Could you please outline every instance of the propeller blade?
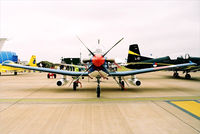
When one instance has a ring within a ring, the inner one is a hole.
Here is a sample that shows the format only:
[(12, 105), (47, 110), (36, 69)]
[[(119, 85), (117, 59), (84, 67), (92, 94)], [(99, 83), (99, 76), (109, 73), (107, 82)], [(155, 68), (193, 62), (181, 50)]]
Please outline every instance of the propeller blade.
[(103, 57), (112, 49), (119, 43), (125, 38), (120, 39), (116, 44), (115, 42), (115, 45), (108, 50), (103, 56)]
[(95, 54), (88, 48), (87, 47), (78, 36), (76, 36), (81, 43), (86, 47), (84, 48), (87, 48), (91, 55), (92, 53), (93, 57)]

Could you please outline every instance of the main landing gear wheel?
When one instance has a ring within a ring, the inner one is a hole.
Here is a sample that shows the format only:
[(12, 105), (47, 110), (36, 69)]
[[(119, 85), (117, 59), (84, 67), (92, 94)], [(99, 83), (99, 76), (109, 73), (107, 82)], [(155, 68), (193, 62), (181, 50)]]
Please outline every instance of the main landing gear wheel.
[(14, 75), (17, 75), (17, 72), (14, 72)]
[(77, 82), (73, 82), (73, 89), (75, 92), (78, 86), (78, 83)]
[(56, 74), (54, 74), (54, 78), (56, 78)]
[(47, 76), (48, 80), (50, 77), (50, 75), (48, 73)]
[(118, 77), (119, 81), (119, 86), (121, 87), (121, 91), (122, 90), (126, 89), (123, 87), (125, 86), (124, 81), (123, 82), (121, 77)]
[(174, 78), (179, 78), (179, 75), (176, 71), (173, 75)]
[(186, 74), (185, 77), (187, 79), (191, 79), (191, 75), (190, 74)]
[(121, 81), (120, 85), (121, 83), (121, 90), (124, 90), (125, 86), (124, 81)]

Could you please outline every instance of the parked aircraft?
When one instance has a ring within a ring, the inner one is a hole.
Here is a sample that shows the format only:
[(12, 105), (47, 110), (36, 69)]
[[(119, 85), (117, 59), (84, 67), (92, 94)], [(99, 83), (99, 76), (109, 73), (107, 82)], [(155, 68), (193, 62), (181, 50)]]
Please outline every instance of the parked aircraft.
[[(13, 75), (17, 75), (18, 72), (24, 72), (25, 70), (26, 69), (12, 67), (6, 66), (4, 66), (0, 64), (0, 76), (2, 72), (3, 73), (7, 72), (5, 73), (10, 72), (15, 74)], [(36, 61), (36, 56), (34, 55), (33, 54), (28, 64), (26, 65), (29, 66), (36, 67), (37, 66)], [(4, 63), (8, 62), (14, 64), (14, 62), (7, 60), (9, 61), (5, 61)]]
[(0, 38), (0, 52), (2, 48), (4, 43), (7, 39), (5, 38)]
[(169, 69), (170, 71), (174, 71), (173, 77), (174, 76), (175, 78), (179, 77), (178, 71), (183, 71), (183, 73), (186, 73), (185, 76), (186, 79), (190, 79), (191, 77), (190, 72), (195, 72), (200, 70), (200, 57), (190, 57), (188, 53), (187, 55), (186, 53), (185, 58), (181, 57), (179, 57), (176, 59), (171, 60), (169, 56), (164, 57), (154, 58), (153, 58), (142, 56), (140, 54), (139, 48), (137, 44), (132, 44), (134, 45), (130, 45), (128, 54), (128, 58), (126, 67), (130, 69), (140, 69), (152, 67), (173, 65), (176, 64), (181, 64), (190, 62), (190, 61), (197, 64), (195, 67), (194, 65), (178, 68)]
[[(76, 90), (77, 87), (80, 82), (80, 78), (86, 76), (92, 78), (96, 78), (97, 82), (97, 87), (96, 89), (97, 97), (100, 97), (101, 90), (100, 85), (101, 79), (108, 79), (109, 76), (113, 78), (121, 88), (123, 90), (124, 90), (125, 82), (124, 76), (131, 76), (131, 78), (129, 82), (135, 85), (139, 86), (142, 83), (134, 76), (137, 74), (152, 72), (169, 69), (172, 68), (178, 68), (188, 66), (195, 65), (195, 63), (189, 63), (174, 65), (167, 66), (161, 67), (150, 68), (135, 70), (120, 72), (114, 71), (112, 72), (108, 70), (108, 64), (109, 62), (113, 62), (113, 60), (110, 60), (105, 57), (110, 51), (111, 50), (125, 38), (120, 39), (117, 43), (115, 43), (113, 47), (112, 47), (107, 51), (103, 54), (95, 54), (78, 38), (85, 47), (90, 53), (92, 56), (92, 58), (84, 61), (86, 62), (86, 61), (90, 63), (90, 66), (83, 72), (77, 72), (62, 70), (53, 69), (37, 67), (26, 66), (15, 64), (11, 64), (7, 62), (6, 62), (2, 65), (13, 67), (26, 69), (40, 71), (54, 73), (63, 75), (63, 78), (57, 81), (57, 85), (60, 86), (65, 84), (70, 81), (66, 80), (66, 76), (72, 76), (72, 80), (70, 84), (70, 86), (73, 82), (73, 90)], [(118, 77), (118, 82), (117, 80)]]

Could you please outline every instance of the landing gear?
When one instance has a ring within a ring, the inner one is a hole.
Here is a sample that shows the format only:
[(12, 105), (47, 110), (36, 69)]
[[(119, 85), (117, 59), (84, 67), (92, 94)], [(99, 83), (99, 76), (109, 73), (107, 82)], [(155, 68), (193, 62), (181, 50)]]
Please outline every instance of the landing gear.
[(191, 75), (187, 73), (185, 76), (185, 79), (191, 79)]
[(78, 80), (77, 80), (73, 82), (73, 90), (76, 91), (76, 90), (80, 83), (80, 87), (82, 87), (82, 85), (80, 81)]
[(14, 75), (17, 75), (17, 72), (14, 72)]
[(100, 98), (101, 89), (100, 86), (100, 78), (102, 77), (97, 77), (97, 82), (98, 84), (96, 89), (97, 97), (98, 98)]
[(179, 78), (179, 74), (176, 72), (174, 72), (173, 77), (175, 78)]
[(125, 89), (124, 86), (125, 86), (124, 81), (123, 82), (121, 77), (117, 77), (119, 78), (119, 83), (122, 91), (123, 90)]
[(75, 92), (78, 86), (78, 83), (76, 81), (74, 82), (73, 83), (73, 89)]
[(97, 98), (101, 98), (100, 97), (101, 90), (99, 85), (98, 85), (96, 90), (97, 96)]
[(124, 82), (125, 81), (122, 81), (121, 84), (121, 90), (124, 90), (124, 85), (125, 87)]
[(50, 78), (50, 74), (47, 74), (47, 78), (49, 79)]

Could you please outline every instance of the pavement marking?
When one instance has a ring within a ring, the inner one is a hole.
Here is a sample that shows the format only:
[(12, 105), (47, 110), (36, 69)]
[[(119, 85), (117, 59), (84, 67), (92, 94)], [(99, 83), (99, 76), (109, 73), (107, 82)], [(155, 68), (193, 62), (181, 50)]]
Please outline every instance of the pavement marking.
[(195, 100), (191, 101), (168, 101), (168, 103), (176, 107), (192, 116), (195, 117), (195, 118), (200, 120), (200, 102), (198, 100)]
[(57, 103), (74, 102), (118, 102), (137, 101), (175, 101), (180, 100), (184, 101), (189, 100), (199, 100), (200, 98), (200, 96), (175, 96), (173, 97), (142, 97), (124, 98), (91, 98), (21, 98), (23, 99), (15, 98), (0, 98), (0, 103), (9, 103), (18, 101), (18, 103)]

